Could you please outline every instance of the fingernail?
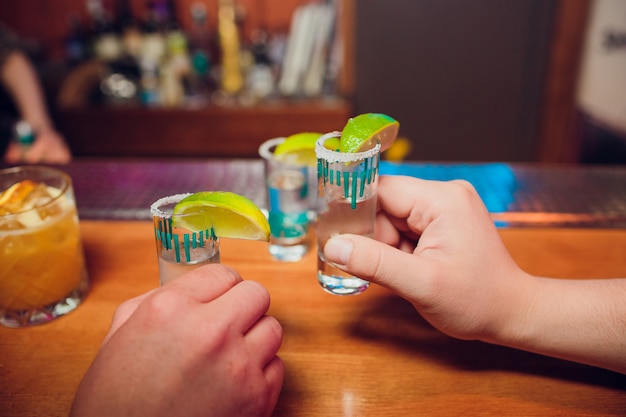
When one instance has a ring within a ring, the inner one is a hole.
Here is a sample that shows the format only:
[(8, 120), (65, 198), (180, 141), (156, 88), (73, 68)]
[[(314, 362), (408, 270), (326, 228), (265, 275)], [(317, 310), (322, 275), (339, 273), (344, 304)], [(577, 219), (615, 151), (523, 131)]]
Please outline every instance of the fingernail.
[(340, 266), (344, 266), (348, 263), (352, 253), (353, 249), (353, 242), (348, 239), (340, 237), (334, 237), (329, 240), (326, 244), (324, 248), (324, 253), (328, 261), (330, 261)]

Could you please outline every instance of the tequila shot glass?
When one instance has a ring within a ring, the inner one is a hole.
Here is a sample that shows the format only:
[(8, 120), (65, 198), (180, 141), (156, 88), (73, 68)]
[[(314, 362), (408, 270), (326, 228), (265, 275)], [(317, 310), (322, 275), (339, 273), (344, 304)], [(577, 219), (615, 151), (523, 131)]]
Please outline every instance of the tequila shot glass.
[(0, 170), (0, 324), (9, 327), (23, 327), (47, 322), (69, 313), (80, 305), (87, 293), (89, 284), (71, 178), (60, 170), (39, 166), (29, 166)]
[(324, 290), (334, 295), (353, 295), (363, 293), (369, 286), (369, 282), (341, 270), (324, 258), (323, 249), (327, 241), (334, 236), (346, 233), (373, 236), (376, 212), (376, 196), (381, 146), (378, 142), (372, 149), (355, 153), (343, 153), (326, 148), (324, 144), (328, 139), (341, 137), (341, 132), (331, 132), (321, 137), (316, 144), (318, 187), (318, 204), (317, 233), (318, 245), (317, 276), (319, 283)]
[(285, 140), (285, 138), (275, 138), (265, 141), (259, 148), (259, 155), (263, 157), (268, 208), (268, 219), (271, 231), (269, 251), (273, 258), (279, 261), (290, 262), (299, 261), (308, 252), (310, 245), (309, 230), (314, 201), (311, 197), (309, 177), (314, 179), (313, 168), (294, 160), (277, 157), (274, 152), (277, 146)]
[(164, 197), (151, 204), (150, 210), (153, 217), (155, 239), (159, 270), (159, 276), (160, 284), (163, 285), (181, 275), (200, 266), (212, 263), (220, 263), (220, 240), (215, 235), (212, 229), (203, 230), (199, 232), (193, 232), (177, 226), (177, 218), (182, 218), (189, 215), (172, 213), (177, 203), (192, 193), (186, 193)]

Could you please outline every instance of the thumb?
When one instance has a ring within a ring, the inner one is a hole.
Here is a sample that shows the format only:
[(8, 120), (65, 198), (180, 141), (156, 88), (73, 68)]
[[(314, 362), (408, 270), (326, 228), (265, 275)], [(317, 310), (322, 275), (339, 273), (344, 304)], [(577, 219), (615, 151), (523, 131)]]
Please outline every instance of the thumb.
[(420, 290), (422, 279), (416, 278), (432, 276), (426, 272), (434, 267), (429, 260), (420, 257), (400, 250), (384, 243), (363, 236), (346, 234), (331, 238), (324, 247), (324, 254), (325, 258), (339, 268), (360, 278), (379, 284), (388, 288), (405, 298), (412, 300), (424, 292)]

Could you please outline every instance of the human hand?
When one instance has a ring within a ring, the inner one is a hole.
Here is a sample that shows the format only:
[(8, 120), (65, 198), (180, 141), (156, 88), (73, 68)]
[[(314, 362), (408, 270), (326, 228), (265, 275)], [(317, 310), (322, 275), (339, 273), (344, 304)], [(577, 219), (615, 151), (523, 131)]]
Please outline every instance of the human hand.
[(37, 163), (64, 164), (71, 162), (71, 153), (64, 139), (56, 130), (49, 128), (44, 128), (38, 132), (33, 145), (29, 147), (25, 153), (19, 144), (12, 142), (9, 145), (5, 154), (5, 160), (7, 163), (14, 164), (22, 162), (33, 164)]
[(274, 409), (283, 381), (283, 363), (276, 355), (282, 340), (282, 329), (276, 319), (266, 315), (270, 301), (269, 294), (260, 284), (250, 281), (243, 281), (235, 271), (223, 265), (213, 264), (195, 270), (153, 291), (123, 303), (116, 311), (111, 328), (98, 354), (81, 382), (72, 409), (71, 416), (126, 416), (135, 415), (158, 416), (269, 416)]
[(497, 333), (506, 327), (506, 322), (514, 309), (522, 309), (531, 292), (530, 277), (517, 266), (504, 246), (486, 209), (473, 187), (465, 181), (438, 182), (406, 177), (390, 177), (382, 176), (378, 188), (378, 211), (374, 237), (378, 241), (361, 236), (345, 235), (330, 239), (323, 250), (326, 258), (348, 272), (367, 280), (386, 286), (411, 302), (426, 320), (447, 334), (458, 338), (491, 341), (498, 338)]

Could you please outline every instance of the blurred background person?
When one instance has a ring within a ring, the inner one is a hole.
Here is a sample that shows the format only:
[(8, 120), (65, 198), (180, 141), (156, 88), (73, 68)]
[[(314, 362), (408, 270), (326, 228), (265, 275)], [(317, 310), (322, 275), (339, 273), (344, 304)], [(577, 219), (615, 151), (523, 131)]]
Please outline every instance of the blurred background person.
[[(7, 103), (3, 103), (0, 110), (1, 125), (0, 142), (0, 154), (3, 160), (9, 164), (26, 163), (40, 163), (63, 164), (68, 163), (71, 159), (71, 152), (63, 136), (55, 129), (49, 114), (43, 91), (38, 75), (32, 63), (24, 52), (20, 49), (18, 37), (7, 28), (0, 24), (0, 83), (9, 99)], [(18, 134), (21, 138), (21, 145), (17, 138)]]

